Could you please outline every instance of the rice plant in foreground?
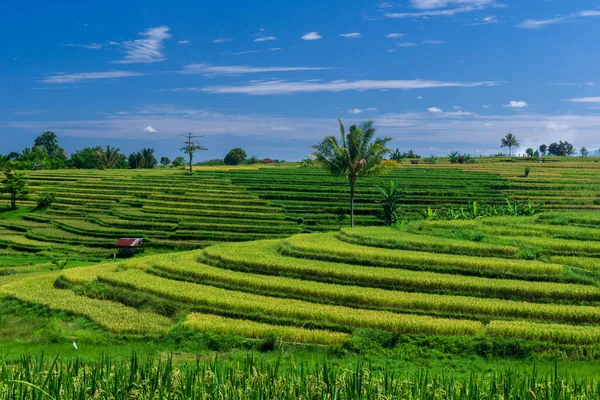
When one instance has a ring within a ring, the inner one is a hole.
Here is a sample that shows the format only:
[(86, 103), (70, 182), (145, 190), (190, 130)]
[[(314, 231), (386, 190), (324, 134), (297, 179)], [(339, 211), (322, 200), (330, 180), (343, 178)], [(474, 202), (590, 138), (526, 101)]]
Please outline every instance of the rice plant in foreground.
[(24, 357), (16, 363), (0, 362), (0, 399), (107, 399), (123, 400), (128, 399), (268, 399), (294, 400), (299, 399), (398, 399), (444, 399), (592, 399), (600, 397), (600, 382), (595, 376), (575, 375), (556, 367), (546, 372), (540, 372), (536, 367), (498, 370), (490, 373), (473, 370), (470, 374), (458, 375), (452, 371), (434, 370), (402, 370), (389, 367), (374, 367), (363, 362), (344, 365), (325, 361), (297, 362), (286, 356), (268, 360), (249, 355), (239, 360), (199, 360), (177, 364), (171, 359), (141, 359), (134, 353), (128, 361), (115, 361), (105, 355), (97, 362), (84, 363), (78, 359), (68, 360)]

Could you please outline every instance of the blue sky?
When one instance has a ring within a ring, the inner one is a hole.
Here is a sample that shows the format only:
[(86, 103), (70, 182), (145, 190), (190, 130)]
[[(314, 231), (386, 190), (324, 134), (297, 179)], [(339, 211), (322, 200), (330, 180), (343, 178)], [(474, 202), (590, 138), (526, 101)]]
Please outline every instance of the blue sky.
[(112, 144), (127, 152), (153, 146), (159, 156), (178, 156), (179, 133), (207, 134), (202, 140), (209, 149), (200, 159), (222, 157), (232, 147), (244, 147), (250, 155), (293, 160), (305, 158), (313, 145), (329, 134), (337, 134), (337, 117), (347, 125), (373, 118), (380, 134), (394, 138), (390, 147), (415, 150), (423, 155), (445, 155), (454, 150), (476, 154), (498, 153), (500, 138), (510, 131), (521, 140), (521, 149), (563, 139), (596, 150), (600, 145), (600, 7), (597, 0), (510, 0), (289, 1), (107, 1), (97, 2), (45, 1), (13, 2), (3, 5), (0, 99), (0, 154), (21, 150), (43, 131), (53, 130), (68, 153), (87, 146)]

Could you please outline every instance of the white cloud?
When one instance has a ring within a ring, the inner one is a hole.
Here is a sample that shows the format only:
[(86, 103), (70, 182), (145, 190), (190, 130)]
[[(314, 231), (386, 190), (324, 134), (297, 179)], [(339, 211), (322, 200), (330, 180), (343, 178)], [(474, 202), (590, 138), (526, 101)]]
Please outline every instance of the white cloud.
[(600, 97), (582, 97), (580, 98), (573, 98), (569, 99), (569, 101), (579, 103), (600, 103)]
[(388, 18), (423, 18), (439, 16), (452, 16), (457, 14), (481, 10), (491, 7), (503, 7), (495, 1), (497, 0), (411, 0), (411, 5), (419, 11), (407, 12), (387, 12), (383, 15)]
[[(136, 111), (132, 109), (129, 115), (111, 115), (79, 120), (41, 120), (7, 121), (4, 126), (31, 134), (38, 133), (51, 126), (65, 136), (72, 137), (111, 138), (153, 140), (162, 139), (171, 141), (176, 133), (192, 131), (207, 133), (218, 141), (233, 137), (252, 136), (259, 140), (279, 143), (290, 142), (292, 150), (297, 152), (299, 158), (305, 157), (303, 149), (321, 140), (324, 134), (338, 134), (339, 128), (334, 118), (297, 117), (265, 114), (240, 114), (218, 113), (201, 109), (182, 109), (177, 106), (160, 105)], [(553, 115), (521, 113), (504, 115), (468, 115), (456, 113), (432, 113), (425, 111), (421, 113), (382, 114), (373, 116), (379, 135), (392, 137), (394, 143), (399, 143), (418, 152), (425, 152), (434, 142), (437, 154), (447, 154), (460, 146), (461, 152), (473, 153), (477, 148), (484, 154), (494, 154), (500, 151), (498, 140), (508, 132), (517, 132), (523, 148), (564, 139), (577, 145), (590, 147), (597, 143), (600, 115)], [(150, 135), (139, 128), (150, 126), (159, 131)]]
[(506, 103), (505, 107), (514, 108), (527, 108), (528, 106), (527, 102), (523, 101), (518, 101), (512, 100), (507, 104)]
[(348, 112), (352, 114), (359, 114), (363, 112), (370, 111), (377, 111), (377, 108), (371, 107), (363, 109), (356, 108), (350, 109), (348, 109)]
[(41, 80), (41, 82), (53, 84), (58, 84), (78, 82), (91, 80), (123, 78), (126, 77), (141, 76), (145, 74), (135, 72), (127, 71), (112, 71), (110, 72), (97, 72), (85, 73), (59, 74), (51, 75)]
[(581, 18), (592, 17), (600, 17), (600, 11), (594, 10), (584, 10), (562, 16), (558, 16), (553, 18), (545, 19), (527, 19), (522, 22), (517, 26), (524, 29), (537, 29), (552, 25), (571, 22), (574, 22)]
[(283, 72), (304, 71), (315, 71), (333, 69), (330, 67), (288, 67), (280, 66), (258, 67), (239, 65), (219, 66), (203, 63), (198, 64), (191, 64), (185, 65), (181, 73), (188, 74), (224, 75), (237, 75), (253, 73)]
[(188, 40), (181, 40), (176, 42), (179, 44), (188, 44), (191, 42)]
[(242, 51), (234, 53), (226, 53), (224, 54), (233, 55), (241, 55), (250, 54), (259, 53), (262, 51), (256, 50), (249, 50), (247, 51)]
[(146, 38), (137, 40), (122, 42), (126, 52), (124, 59), (115, 61), (113, 63), (123, 64), (136, 63), (152, 63), (167, 60), (162, 50), (163, 50), (165, 40), (171, 37), (168, 26), (160, 26), (158, 27), (150, 28), (139, 34)]
[(457, 105), (453, 106), (452, 108), (457, 111), (461, 111), (462, 109), (462, 107)]
[(444, 44), (445, 42), (446, 41), (438, 40), (426, 40), (422, 41), (423, 44), (436, 45)]
[(272, 81), (248, 83), (243, 85), (223, 86), (216, 86), (200, 88), (185, 88), (173, 89), (173, 91), (195, 91), (216, 94), (233, 93), (253, 95), (271, 95), (295, 93), (334, 92), (353, 90), (383, 90), (394, 89), (405, 90), (429, 88), (454, 87), (460, 87), (495, 86), (500, 83), (494, 81), (486, 82), (459, 82), (443, 81), (421, 80), (369, 80), (347, 81), (342, 80), (326, 82), (291, 81), (273, 80)]
[(354, 39), (363, 37), (362, 36), (362, 34), (358, 32), (351, 32), (353, 33), (342, 34), (338, 35), (345, 38), (349, 38)]
[(214, 40), (213, 39), (212, 43), (223, 43), (230, 42), (234, 39), (228, 38), (218, 38)]
[(148, 126), (144, 128), (143, 131), (149, 133), (154, 133), (159, 132), (156, 129), (151, 126)]
[(417, 44), (412, 42), (402, 42), (395, 44), (399, 47), (413, 47), (417, 46)]
[(482, 104), (482, 106), (484, 109), (488, 109), (490, 106), (486, 104)]
[(490, 6), (495, 4), (495, 0), (410, 0), (411, 5), (415, 8), (420, 9), (436, 9), (449, 7), (464, 6), (481, 7)]
[(283, 49), (281, 48), (275, 47), (277, 48), (269, 48), (269, 51), (280, 51)]
[(300, 37), (303, 40), (308, 41), (317, 40), (322, 38), (323, 37), (316, 32), (309, 32)]
[(261, 36), (254, 39), (254, 42), (259, 42), (274, 41), (278, 39), (274, 36)]
[(388, 38), (399, 38), (405, 36), (404, 34), (398, 33), (391, 33), (386, 36)]
[(417, 99), (422, 100), (423, 98), (423, 96), (418, 96)]
[(69, 47), (82, 47), (82, 48), (98, 50), (103, 48), (105, 46), (102, 44), (97, 43), (83, 44), (76, 44), (69, 43), (64, 45), (64, 46)]
[(440, 108), (436, 107), (432, 107), (428, 108), (428, 111), (432, 113), (440, 113), (443, 111)]

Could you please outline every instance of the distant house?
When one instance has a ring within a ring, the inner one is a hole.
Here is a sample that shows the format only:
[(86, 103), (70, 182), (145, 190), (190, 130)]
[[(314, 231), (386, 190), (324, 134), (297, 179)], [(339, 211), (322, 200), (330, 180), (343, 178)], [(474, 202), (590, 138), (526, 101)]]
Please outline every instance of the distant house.
[(260, 160), (260, 163), (270, 164), (271, 163), (275, 163), (275, 161), (269, 158), (265, 158), (265, 159)]
[(139, 252), (144, 252), (144, 238), (121, 238), (115, 243), (115, 247), (118, 251), (118, 256), (130, 256)]

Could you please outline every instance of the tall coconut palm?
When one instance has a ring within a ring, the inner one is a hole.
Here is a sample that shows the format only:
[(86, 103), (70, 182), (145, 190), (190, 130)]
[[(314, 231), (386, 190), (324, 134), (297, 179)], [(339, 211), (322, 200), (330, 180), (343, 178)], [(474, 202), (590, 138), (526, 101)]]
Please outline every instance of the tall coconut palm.
[(501, 139), (501, 147), (508, 147), (509, 149), (509, 156), (513, 155), (512, 154), (512, 147), (519, 147), (519, 143), (517, 139), (512, 133), (508, 133), (505, 137)]
[(345, 176), (350, 184), (350, 227), (354, 226), (354, 203), (356, 180), (362, 176), (381, 174), (384, 170), (384, 156), (392, 150), (385, 146), (392, 138), (374, 138), (376, 130), (373, 126), (373, 121), (364, 122), (361, 126), (352, 125), (347, 135), (341, 120), (338, 119), (340, 130), (340, 140), (333, 136), (328, 136), (319, 144), (312, 147), (316, 150), (313, 154), (317, 162), (321, 164), (336, 176)]
[(97, 147), (95, 152), (98, 162), (100, 169), (109, 169), (114, 168), (122, 156), (119, 152), (121, 150), (118, 148), (112, 147), (107, 144), (106, 149), (100, 148), (102, 147)]

